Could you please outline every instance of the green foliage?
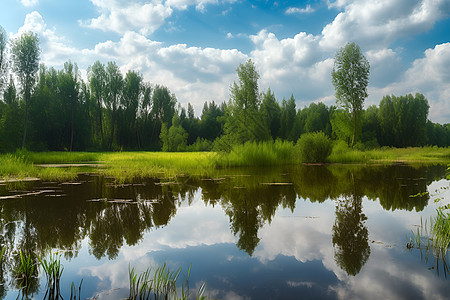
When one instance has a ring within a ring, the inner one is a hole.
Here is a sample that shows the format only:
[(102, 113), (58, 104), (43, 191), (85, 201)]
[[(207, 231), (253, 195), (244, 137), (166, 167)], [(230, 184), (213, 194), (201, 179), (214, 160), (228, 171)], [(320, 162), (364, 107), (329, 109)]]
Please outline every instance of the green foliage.
[(263, 142), (259, 143), (255, 142), (248, 142), (243, 145), (239, 144), (234, 145), (229, 153), (223, 153), (215, 158), (215, 165), (219, 167), (253, 166), (264, 166), (288, 164), (293, 163), (294, 155), (294, 147), (292, 142), (277, 140), (274, 142)]
[(7, 73), (8, 63), (6, 49), (8, 39), (7, 36), (6, 32), (2, 26), (0, 26), (0, 97), (2, 94), (3, 90), (6, 85), (7, 79)]
[(322, 132), (316, 132), (314, 133), (309, 133), (303, 134), (297, 142), (296, 146), (300, 159), (300, 161), (310, 163), (326, 162), (327, 158), (331, 153), (332, 147), (332, 143), (330, 139)]
[(332, 73), (332, 82), (335, 88), (337, 104), (353, 117), (353, 132), (351, 145), (353, 146), (355, 140), (357, 123), (357, 113), (361, 111), (364, 103), (364, 99), (368, 96), (367, 91), (367, 87), (369, 80), (370, 65), (368, 61), (362, 53), (358, 45), (354, 43), (349, 43), (344, 47), (342, 48), (336, 53), (334, 65)]
[(17, 286), (22, 290), (25, 295), (28, 295), (34, 277), (36, 277), (37, 273), (36, 263), (33, 258), (31, 254), (24, 253), (20, 249), (19, 256), (19, 260), (14, 270), (14, 275), (16, 282)]
[(261, 110), (269, 128), (272, 139), (275, 140), (278, 136), (280, 128), (281, 123), (281, 110), (280, 106), (275, 97), (274, 93), (269, 88), (266, 93), (263, 93), (263, 100), (261, 106)]
[(191, 145), (187, 146), (186, 151), (193, 152), (211, 151), (213, 147), (213, 142), (206, 139), (205, 139), (198, 137), (196, 141)]
[(287, 139), (288, 140), (293, 141), (293, 133), (292, 131), (295, 120), (296, 114), (296, 108), (295, 99), (292, 94), (291, 96), (287, 101), (283, 99), (281, 107), (280, 130), (279, 136), (283, 139)]
[(161, 130), (160, 137), (162, 144), (162, 150), (166, 152), (181, 152), (186, 150), (187, 144), (188, 133), (184, 130), (180, 123), (180, 121), (177, 115), (175, 115), (172, 120), (172, 125), (168, 130), (166, 124), (164, 123)]
[(429, 106), (427, 99), (421, 94), (417, 93), (415, 96), (408, 94), (404, 96), (384, 96), (380, 103), (378, 117), (381, 129), (380, 145), (387, 146), (401, 147), (422, 146), (426, 144), (427, 140), (427, 121)]
[[(184, 275), (185, 282), (181, 284), (181, 298), (178, 294), (177, 283), (182, 270), (181, 266), (175, 271), (171, 271), (165, 263), (161, 266), (157, 266), (153, 271), (153, 268), (147, 268), (144, 272), (137, 274), (134, 267), (129, 270), (129, 279), (130, 293), (128, 299), (132, 300), (141, 299), (175, 299), (186, 300), (192, 298), (189, 288), (189, 281), (191, 266), (189, 266), (188, 273)], [(199, 288), (196, 299), (206, 299), (205, 293), (206, 283), (203, 283)]]
[(345, 110), (334, 110), (332, 114), (330, 122), (332, 127), (334, 137), (339, 140), (345, 141), (350, 146), (351, 142), (353, 131), (353, 126), (352, 122), (351, 117)]
[(268, 140), (270, 136), (269, 128), (263, 113), (260, 112), (260, 100), (258, 88), (258, 83), (259, 75), (256, 70), (254, 63), (250, 59), (244, 64), (240, 64), (237, 70), (239, 80), (238, 85), (235, 81), (230, 89), (230, 101), (225, 116), (225, 120), (224, 130), (227, 137), (222, 140), (229, 144), (228, 148), (235, 144), (243, 144), (249, 141), (254, 142)]
[(13, 70), (19, 80), (25, 101), (25, 118), (23, 139), (22, 143), (22, 147), (25, 147), (28, 118), (28, 104), (31, 97), (31, 93), (34, 87), (36, 80), (36, 74), (39, 68), (39, 59), (40, 55), (39, 40), (36, 34), (30, 32), (26, 32), (11, 42), (11, 50), (13, 65)]
[(64, 268), (61, 264), (60, 259), (56, 254), (54, 255), (50, 254), (48, 260), (44, 258), (40, 259), (39, 257), (39, 261), (47, 279), (46, 290), (46, 294), (44, 295), (44, 299), (53, 299), (57, 300), (61, 297), (60, 286), (60, 281)]

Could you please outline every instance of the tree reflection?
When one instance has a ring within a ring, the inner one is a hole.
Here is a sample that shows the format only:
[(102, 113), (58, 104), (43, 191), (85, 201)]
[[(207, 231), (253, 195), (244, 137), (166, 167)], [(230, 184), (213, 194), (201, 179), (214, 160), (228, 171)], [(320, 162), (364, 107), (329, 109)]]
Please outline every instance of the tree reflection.
[(335, 223), (332, 229), (332, 242), (335, 249), (335, 259), (338, 265), (350, 275), (354, 276), (358, 274), (363, 266), (367, 261), (370, 255), (370, 247), (368, 241), (368, 230), (364, 223), (368, 219), (362, 212), (362, 201), (360, 196), (354, 194), (338, 201), (336, 208), (336, 216)]
[[(343, 199), (338, 201), (332, 239), (337, 263), (350, 275), (357, 275), (371, 254), (368, 242), (368, 231), (365, 225), (366, 217), (362, 212), (362, 196), (377, 202), (386, 209), (422, 210), (428, 203), (429, 197), (425, 192), (429, 183), (445, 174), (445, 167), (435, 168), (387, 166), (370, 167), (350, 166), (296, 166), (284, 169), (222, 170), (210, 178), (181, 176), (164, 183), (159, 179), (144, 179), (129, 185), (117, 186), (111, 180), (98, 176), (81, 176), (80, 181), (87, 181), (80, 185), (65, 185), (53, 183), (45, 183), (22, 187), (27, 190), (40, 189), (53, 190), (62, 197), (30, 196), (23, 199), (5, 200), (0, 201), (0, 247), (6, 246), (7, 252), (0, 266), (0, 283), (5, 281), (7, 271), (14, 268), (17, 251), (22, 250), (44, 257), (54, 249), (62, 250), (67, 260), (77, 255), (82, 239), (89, 239), (90, 251), (98, 260), (103, 257), (116, 258), (124, 244), (135, 245), (141, 241), (146, 231), (167, 225), (173, 219), (182, 203), (190, 205), (193, 201), (196, 191), (200, 190), (205, 205), (221, 206), (229, 218), (231, 232), (236, 236), (238, 248), (252, 256), (260, 240), (259, 231), (264, 224), (270, 223), (280, 207), (295, 210), (298, 198), (320, 203), (329, 199)], [(111, 199), (131, 199), (133, 204), (87, 201), (102, 198)], [(287, 185), (273, 185), (269, 183), (287, 183)], [(0, 299), (5, 292), (0, 289)], [(12, 194), (6, 190), (2, 195)], [(408, 197), (420, 193), (419, 197)]]

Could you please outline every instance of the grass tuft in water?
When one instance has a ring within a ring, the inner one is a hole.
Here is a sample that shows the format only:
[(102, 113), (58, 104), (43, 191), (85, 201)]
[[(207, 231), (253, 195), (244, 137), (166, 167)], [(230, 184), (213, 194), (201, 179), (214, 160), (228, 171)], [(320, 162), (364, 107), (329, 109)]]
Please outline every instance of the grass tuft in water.
[(44, 258), (39, 260), (42, 267), (46, 276), (47, 280), (46, 295), (45, 293), (44, 299), (55, 300), (61, 298), (60, 285), (60, 280), (64, 269), (60, 261), (60, 257), (55, 254), (50, 254), (48, 260)]
[(29, 289), (31, 286), (32, 280), (35, 276), (37, 271), (35, 262), (31, 254), (28, 255), (23, 253), (20, 249), (19, 256), (19, 261), (14, 271), (14, 275), (17, 286), (22, 290), (25, 295), (28, 295)]
[[(185, 282), (181, 284), (181, 296), (179, 297), (177, 293), (177, 282), (181, 273), (182, 267), (179, 268), (175, 271), (171, 271), (167, 266), (165, 262), (163, 265), (156, 268), (149, 268), (140, 274), (137, 274), (134, 267), (129, 270), (129, 275), (130, 293), (128, 299), (132, 300), (141, 299), (180, 299), (185, 300), (191, 297), (189, 286), (189, 280), (191, 267), (190, 265), (187, 275), (185, 275)], [(203, 283), (200, 287), (197, 294), (197, 299), (203, 300), (207, 298), (204, 294), (206, 289), (206, 283)]]

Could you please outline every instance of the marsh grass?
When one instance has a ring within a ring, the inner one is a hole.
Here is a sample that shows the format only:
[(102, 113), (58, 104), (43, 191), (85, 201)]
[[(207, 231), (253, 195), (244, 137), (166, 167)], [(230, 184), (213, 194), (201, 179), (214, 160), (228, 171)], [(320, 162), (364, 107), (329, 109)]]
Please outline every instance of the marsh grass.
[(32, 283), (32, 279), (36, 276), (37, 271), (36, 264), (31, 254), (24, 254), (20, 249), (19, 256), (19, 261), (14, 271), (14, 276), (16, 284), (22, 292), (27, 296)]
[(18, 157), (22, 157), (26, 161), (35, 164), (47, 164), (68, 163), (91, 162), (98, 161), (98, 157), (102, 154), (93, 152), (32, 152), (25, 150), (17, 150), (14, 155)]
[(343, 141), (339, 141), (334, 144), (332, 152), (328, 159), (329, 162), (334, 163), (385, 163), (387, 164), (396, 162), (411, 163), (448, 163), (450, 160), (450, 148), (426, 147), (396, 148), (391, 148), (383, 147), (378, 149), (366, 150), (351, 149)]
[(290, 142), (278, 140), (274, 142), (260, 142), (262, 143), (249, 142), (242, 145), (237, 145), (233, 146), (230, 152), (219, 153), (214, 160), (214, 165), (217, 167), (233, 167), (256, 166), (268, 166), (288, 164), (292, 164), (296, 162), (294, 143)]
[(100, 155), (100, 160), (105, 162), (105, 168), (100, 170), (104, 175), (114, 177), (119, 182), (131, 181), (136, 178), (155, 177), (168, 177), (185, 174), (196, 175), (203, 175), (207, 174), (214, 168), (213, 161), (215, 153), (205, 152), (185, 152), (181, 153), (173, 152), (126, 152), (124, 153), (104, 153)]
[(42, 259), (39, 258), (39, 261), (44, 272), (46, 276), (47, 281), (46, 286), (46, 292), (44, 296), (44, 299), (52, 300), (56, 300), (61, 298), (60, 287), (60, 280), (64, 269), (60, 261), (60, 257), (55, 254), (50, 254), (49, 258), (47, 259), (44, 258)]
[[(298, 148), (291, 142), (277, 140), (276, 142), (249, 143), (233, 146), (230, 152), (112, 152), (99, 153), (79, 152), (41, 152), (37, 153), (20, 150), (13, 154), (0, 154), (0, 180), (15, 180), (30, 177), (37, 177), (43, 180), (54, 181), (74, 180), (79, 172), (97, 172), (110, 177), (114, 177), (119, 183), (128, 182), (139, 178), (152, 177), (172, 177), (178, 175), (203, 175), (212, 176), (217, 173), (217, 169), (241, 167), (259, 167), (292, 164), (298, 164), (301, 160)], [(397, 162), (408, 163), (450, 163), (450, 148), (443, 148), (431, 147), (398, 149), (392, 148), (384, 148), (363, 151), (356, 149), (351, 149), (343, 142), (335, 142), (331, 154), (325, 162), (332, 163), (378, 163), (389, 164)], [(69, 164), (71, 163), (91, 163), (92, 167), (66, 167), (60, 168), (38, 167), (34, 164)], [(103, 167), (98, 167), (99, 162)]]
[[(171, 271), (165, 263), (163, 265), (155, 268), (149, 268), (137, 275), (135, 268), (129, 268), (129, 279), (130, 291), (128, 299), (132, 300), (139, 299), (187, 299), (191, 296), (189, 288), (189, 281), (191, 266), (189, 266), (188, 273), (184, 276), (185, 280), (181, 285), (181, 290), (177, 288), (177, 282), (180, 276), (182, 268), (180, 267), (175, 271)], [(204, 282), (199, 288), (196, 299), (207, 299), (204, 295), (206, 289), (206, 285)], [(180, 296), (178, 295), (177, 291), (180, 291)]]

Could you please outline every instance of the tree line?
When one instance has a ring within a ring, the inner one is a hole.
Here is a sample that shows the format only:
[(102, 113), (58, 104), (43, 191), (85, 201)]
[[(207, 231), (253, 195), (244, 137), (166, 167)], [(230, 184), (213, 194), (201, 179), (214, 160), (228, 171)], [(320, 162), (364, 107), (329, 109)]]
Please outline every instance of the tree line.
[(190, 151), (229, 150), (235, 144), (281, 139), (295, 142), (304, 133), (321, 131), (331, 138), (345, 141), (350, 145), (363, 148), (386, 146), (402, 147), (432, 145), (443, 147), (450, 145), (450, 124), (441, 125), (428, 120), (429, 103), (422, 94), (400, 96), (386, 95), (378, 105), (363, 109), (369, 72), (369, 64), (355, 43), (348, 44), (337, 52), (332, 77), (336, 92), (337, 105), (328, 107), (322, 103), (312, 103), (307, 107), (297, 109), (294, 96), (279, 102), (270, 88), (260, 93), (258, 85), (259, 75), (251, 59), (237, 67), (238, 80), (230, 86), (230, 100), (219, 105), (213, 101), (205, 102), (200, 117), (195, 116), (193, 106), (188, 102), (187, 109), (181, 106), (176, 97), (166, 86), (147, 83), (139, 72), (132, 70), (123, 75), (116, 62), (94, 62), (87, 70), (87, 81), (82, 79), (76, 63), (69, 61), (59, 70), (39, 63), (40, 50), (38, 36), (31, 32), (26, 32), (11, 41), (7, 40), (5, 31), (0, 26), (0, 151), (9, 152), (21, 147), (37, 151), (50, 150), (57, 151), (143, 150)]

